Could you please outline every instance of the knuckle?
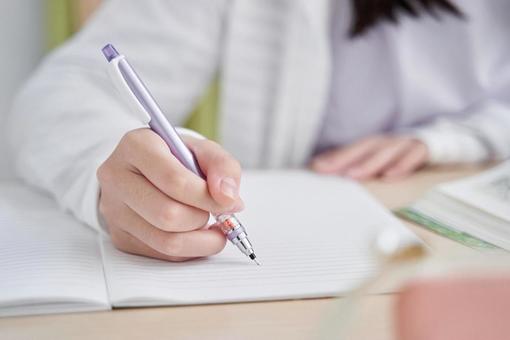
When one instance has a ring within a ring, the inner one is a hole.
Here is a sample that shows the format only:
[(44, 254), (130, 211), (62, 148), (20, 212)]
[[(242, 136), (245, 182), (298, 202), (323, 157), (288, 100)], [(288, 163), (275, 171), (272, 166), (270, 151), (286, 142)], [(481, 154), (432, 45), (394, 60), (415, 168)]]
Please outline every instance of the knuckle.
[(106, 161), (100, 165), (96, 171), (96, 176), (99, 182), (102, 184), (109, 182), (113, 179), (113, 172), (108, 160)]
[(179, 207), (174, 204), (162, 204), (158, 211), (157, 216), (158, 223), (160, 227), (166, 230), (170, 229), (175, 223), (175, 222), (179, 217), (181, 213)]
[(119, 152), (123, 157), (129, 161), (133, 161), (131, 157), (133, 153), (135, 154), (149, 151), (145, 146), (147, 143), (152, 142), (148, 133), (147, 128), (141, 128), (133, 130), (126, 132), (119, 143)]
[(125, 133), (121, 139), (121, 143), (119, 144), (123, 144), (130, 145), (137, 144), (140, 140), (139, 136), (142, 130), (143, 129), (134, 129), (136, 130), (131, 130)]
[(174, 173), (173, 172), (169, 178), (170, 186), (177, 192), (187, 192), (190, 184), (190, 182), (187, 177), (188, 176), (180, 176)]
[(125, 133), (120, 140), (119, 144), (118, 145), (118, 149), (127, 148), (129, 148), (133, 145), (135, 137), (132, 131), (128, 131), (130, 132)]

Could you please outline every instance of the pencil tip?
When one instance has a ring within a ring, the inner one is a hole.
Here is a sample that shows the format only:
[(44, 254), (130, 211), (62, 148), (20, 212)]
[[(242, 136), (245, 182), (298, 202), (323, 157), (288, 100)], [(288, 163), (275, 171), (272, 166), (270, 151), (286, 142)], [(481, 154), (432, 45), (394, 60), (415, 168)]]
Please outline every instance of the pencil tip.
[(253, 253), (249, 255), (249, 258), (252, 260), (259, 266), (261, 265), (259, 261), (256, 259), (256, 255)]

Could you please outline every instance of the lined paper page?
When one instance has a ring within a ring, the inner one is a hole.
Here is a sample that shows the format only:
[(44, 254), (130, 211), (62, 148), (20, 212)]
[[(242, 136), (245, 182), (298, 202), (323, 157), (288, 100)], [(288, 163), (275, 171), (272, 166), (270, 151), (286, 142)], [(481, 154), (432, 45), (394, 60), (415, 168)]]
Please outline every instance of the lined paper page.
[(20, 184), (2, 182), (0, 189), (0, 315), (12, 315), (108, 309), (109, 305), (107, 296), (97, 235), (93, 231), (77, 222), (70, 216), (62, 212), (50, 198), (35, 192)]
[(242, 187), (242, 196), (246, 204), (246, 210), (238, 216), (246, 226), (262, 266), (258, 267), (230, 244), (220, 255), (188, 263), (172, 263), (125, 254), (115, 249), (107, 240), (103, 241), (106, 274), (111, 300), (114, 306), (161, 305), (168, 304), (191, 304), (330, 296), (348, 291), (375, 273), (377, 269), (377, 262), (374, 257), (373, 242), (378, 232), (388, 227), (396, 229), (407, 237), (411, 234), (392, 216), (355, 183), (343, 179), (319, 176), (303, 171), (281, 172), (252, 172), (244, 175)]

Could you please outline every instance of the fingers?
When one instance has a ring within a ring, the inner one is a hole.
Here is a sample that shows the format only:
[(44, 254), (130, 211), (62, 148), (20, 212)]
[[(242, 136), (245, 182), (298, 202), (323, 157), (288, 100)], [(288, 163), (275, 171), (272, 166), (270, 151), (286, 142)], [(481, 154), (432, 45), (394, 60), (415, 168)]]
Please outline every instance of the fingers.
[(312, 169), (320, 173), (342, 173), (344, 172), (353, 165), (357, 163), (375, 151), (383, 140), (379, 137), (371, 137), (343, 148), (335, 149), (320, 155), (312, 162)]
[(184, 138), (188, 146), (195, 155), (200, 166), (207, 178), (208, 189), (213, 198), (218, 202), (226, 206), (230, 206), (234, 205), (234, 210), (238, 211), (243, 209), (243, 203), (239, 196), (239, 192), (241, 177), (241, 168), (240, 163), (216, 143), (208, 140), (201, 140), (193, 138)]
[[(223, 233), (217, 228), (203, 229), (186, 232), (167, 232), (153, 226), (139, 216), (131, 209), (124, 205), (117, 208), (119, 212), (114, 219), (107, 221), (111, 231), (117, 229), (122, 230), (152, 249), (151, 254), (156, 255), (156, 253), (172, 257), (184, 257), (189, 258), (209, 256), (219, 253), (224, 247), (226, 243), (226, 239)], [(128, 243), (128, 238), (124, 235), (115, 235), (123, 238), (123, 242), (120, 246), (126, 248), (132, 247), (130, 252), (140, 253), (142, 252), (147, 253), (149, 250), (136, 242), (132, 240)], [(106, 216), (111, 216), (115, 214), (109, 214)]]
[(147, 129), (139, 129), (132, 133), (126, 134), (121, 145), (125, 146), (127, 154), (125, 156), (137, 171), (144, 175), (147, 179), (168, 196), (181, 203), (198, 208), (205, 211), (216, 212), (223, 212), (232, 210), (237, 201), (228, 199), (227, 205), (216, 201), (209, 192), (207, 184), (204, 180), (187, 169), (171, 154), (167, 146), (161, 138), (151, 131)]
[(167, 196), (158, 189), (144, 177), (140, 174), (129, 171), (120, 171), (115, 174), (116, 181), (105, 184), (118, 199), (129, 207), (148, 222), (153, 225), (164, 231), (180, 232), (193, 230), (203, 227), (208, 221), (209, 217), (209, 213), (194, 207), (183, 204), (174, 200)]
[(408, 175), (422, 166), (428, 161), (428, 151), (426, 145), (420, 141), (412, 138), (399, 136), (395, 137), (385, 136), (378, 136), (376, 137), (371, 137), (347, 147), (333, 150), (319, 156), (312, 162), (312, 169), (324, 173), (335, 173), (342, 174), (355, 179), (363, 180), (380, 176), (387, 178), (393, 178)]
[(181, 257), (169, 256), (158, 252), (151, 248), (128, 233), (120, 229), (116, 228), (110, 228), (110, 233), (112, 241), (116, 248), (127, 253), (149, 257), (169, 261), (175, 262), (179, 262), (188, 260), (193, 258), (185, 257)]
[(211, 142), (194, 140), (188, 140), (203, 170), (212, 181), (207, 182), (184, 167), (171, 153), (165, 142), (157, 135), (148, 129), (139, 129), (127, 133), (107, 160), (99, 167), (97, 174), (101, 190), (99, 209), (111, 233), (113, 242), (119, 249), (136, 254), (174, 261), (217, 254), (225, 247), (226, 239), (222, 231), (216, 226), (204, 228), (209, 218), (209, 212), (218, 213), (239, 210), (242, 205), (239, 195), (240, 174), (241, 170), (239, 164), (216, 144)]
[(394, 163), (412, 147), (413, 141), (410, 139), (400, 139), (391, 140), (387, 141), (377, 148), (377, 152), (375, 152), (369, 157), (350, 168), (347, 172), (347, 176), (356, 179), (365, 179), (377, 176), (393, 165)]
[(428, 159), (428, 150), (426, 146), (422, 143), (416, 143), (398, 162), (391, 167), (386, 170), (383, 175), (385, 178), (392, 179), (406, 176), (410, 174), (425, 165)]

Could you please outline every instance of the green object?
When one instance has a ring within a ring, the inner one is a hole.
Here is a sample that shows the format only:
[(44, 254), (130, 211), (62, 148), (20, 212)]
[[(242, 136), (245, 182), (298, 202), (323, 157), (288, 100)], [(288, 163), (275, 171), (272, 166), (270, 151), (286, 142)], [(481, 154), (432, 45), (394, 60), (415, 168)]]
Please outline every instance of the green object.
[[(50, 50), (58, 46), (75, 33), (78, 26), (78, 20), (76, 8), (77, 4), (76, 0), (47, 0), (47, 49)], [(185, 123), (185, 127), (193, 130), (212, 140), (218, 140), (218, 115), (220, 86), (219, 77), (215, 76), (205, 93), (189, 116), (188, 120)]]
[(418, 212), (411, 207), (404, 207), (394, 211), (395, 214), (400, 217), (415, 223), (442, 236), (446, 237), (457, 242), (469, 247), (480, 250), (495, 249), (499, 249), (499, 247), (468, 234), (457, 230), (443, 223)]
[(75, 32), (76, 22), (77, 18), (74, 9), (76, 3), (72, 0), (47, 0), (46, 13), (47, 33), (46, 44), (47, 50), (51, 50), (61, 44)]
[(217, 75), (211, 83), (205, 94), (203, 96), (185, 124), (186, 127), (195, 131), (212, 140), (218, 141), (219, 102), (220, 86), (219, 78)]

